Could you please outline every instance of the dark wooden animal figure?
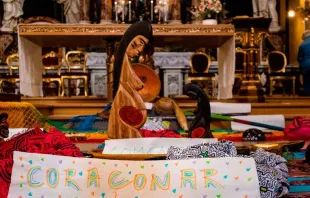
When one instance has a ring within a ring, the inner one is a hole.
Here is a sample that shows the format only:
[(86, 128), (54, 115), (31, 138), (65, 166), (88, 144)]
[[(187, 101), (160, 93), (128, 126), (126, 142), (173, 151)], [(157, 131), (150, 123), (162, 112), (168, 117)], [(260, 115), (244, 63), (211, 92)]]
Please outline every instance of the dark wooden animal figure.
[(210, 130), (211, 114), (211, 109), (209, 99), (205, 92), (197, 85), (195, 84), (188, 84), (184, 86), (184, 93), (192, 99), (194, 100), (198, 100), (196, 116), (191, 125), (189, 129), (189, 133), (190, 137), (195, 138), (213, 138), (213, 136)]

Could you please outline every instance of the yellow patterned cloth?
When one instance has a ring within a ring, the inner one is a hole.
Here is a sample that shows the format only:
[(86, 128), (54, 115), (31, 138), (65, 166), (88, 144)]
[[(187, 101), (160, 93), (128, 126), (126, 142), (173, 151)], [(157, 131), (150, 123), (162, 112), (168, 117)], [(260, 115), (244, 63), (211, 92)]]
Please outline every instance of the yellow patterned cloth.
[(32, 104), (24, 102), (0, 102), (0, 112), (6, 112), (8, 115), (8, 121), (10, 128), (31, 128), (35, 126), (37, 126), (41, 128), (43, 128), (48, 131), (52, 126), (48, 123), (47, 123), (45, 118), (43, 116)]

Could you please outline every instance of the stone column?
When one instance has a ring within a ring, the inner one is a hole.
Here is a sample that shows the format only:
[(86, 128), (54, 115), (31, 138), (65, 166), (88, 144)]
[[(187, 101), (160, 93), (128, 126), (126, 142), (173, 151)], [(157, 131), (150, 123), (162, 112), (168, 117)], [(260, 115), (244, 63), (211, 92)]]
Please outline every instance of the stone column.
[(164, 80), (163, 84), (165, 85), (164, 88), (164, 97), (169, 97), (181, 95), (183, 94), (183, 78), (182, 69), (185, 67), (162, 67), (163, 70), (164, 68)]
[(90, 17), (89, 13), (90, 5), (90, 0), (80, 0), (80, 19), (79, 23), (82, 24), (90, 24)]
[(154, 65), (156, 66), (160, 66), (161, 70), (163, 70), (164, 75), (162, 84), (164, 85), (164, 97), (179, 95), (183, 94), (184, 77), (183, 70), (188, 68), (189, 66), (189, 62), (190, 56), (194, 53), (190, 52), (155, 52), (154, 55)]
[(103, 24), (111, 24), (112, 22), (112, 0), (101, 0), (101, 19), (100, 23)]
[(93, 96), (102, 96), (106, 99), (108, 95), (107, 90), (108, 92), (107, 79), (107, 74), (106, 65), (107, 55), (106, 53), (102, 53), (90, 52), (89, 54), (88, 52), (87, 68), (90, 72), (91, 78), (90, 77), (91, 91)]

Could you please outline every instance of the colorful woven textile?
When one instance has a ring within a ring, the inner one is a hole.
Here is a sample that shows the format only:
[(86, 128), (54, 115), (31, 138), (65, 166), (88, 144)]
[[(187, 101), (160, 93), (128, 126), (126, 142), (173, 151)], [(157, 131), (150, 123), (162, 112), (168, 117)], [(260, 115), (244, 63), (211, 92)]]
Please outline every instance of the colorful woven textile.
[[(259, 150), (246, 157), (253, 157), (256, 163), (257, 167), (257, 172), (259, 180), (261, 194), (261, 198), (273, 198), (280, 197), (288, 193), (288, 170), (286, 164), (286, 160), (280, 156), (272, 153), (266, 152), (262, 149), (257, 149)], [(188, 159), (197, 158), (208, 158), (231, 157), (238, 157), (236, 148), (232, 142), (226, 141), (220, 141), (216, 143), (206, 143), (188, 147), (187, 148), (171, 147), (168, 150), (167, 155), (167, 159), (170, 160)]]

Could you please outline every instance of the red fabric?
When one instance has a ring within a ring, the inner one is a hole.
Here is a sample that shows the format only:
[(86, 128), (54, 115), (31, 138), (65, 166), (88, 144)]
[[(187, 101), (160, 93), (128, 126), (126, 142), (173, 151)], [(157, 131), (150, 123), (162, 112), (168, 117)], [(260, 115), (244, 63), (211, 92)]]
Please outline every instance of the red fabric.
[(80, 151), (63, 133), (59, 132), (56, 128), (52, 128), (49, 133), (43, 133), (39, 128), (35, 128), (14, 137), (8, 141), (0, 143), (0, 198), (4, 198), (7, 197), (10, 183), (13, 164), (13, 151), (19, 151), (31, 153), (36, 153), (57, 155), (78, 157), (82, 157), (83, 155)]
[(191, 138), (202, 138), (204, 135), (206, 130), (202, 127), (197, 127), (199, 128), (194, 129), (191, 134)]
[(284, 131), (284, 132), (289, 139), (310, 139), (310, 119), (305, 117), (295, 117), (292, 124), (285, 128)]
[(143, 116), (142, 112), (134, 107), (130, 106), (125, 106), (120, 109), (119, 114), (122, 120), (127, 124), (131, 126), (138, 126), (143, 120)]
[(178, 133), (174, 131), (170, 130), (165, 130), (155, 131), (145, 130), (141, 129), (140, 132), (142, 136), (147, 138), (148, 137), (155, 137), (172, 138), (182, 138), (182, 136)]

